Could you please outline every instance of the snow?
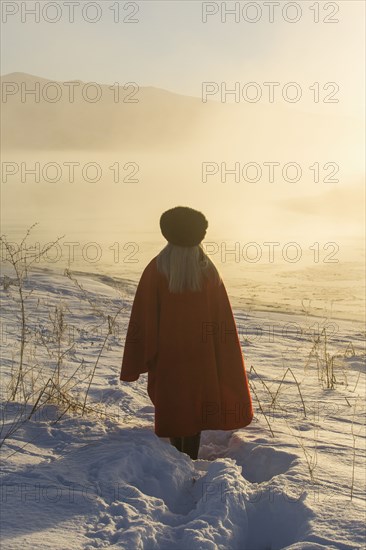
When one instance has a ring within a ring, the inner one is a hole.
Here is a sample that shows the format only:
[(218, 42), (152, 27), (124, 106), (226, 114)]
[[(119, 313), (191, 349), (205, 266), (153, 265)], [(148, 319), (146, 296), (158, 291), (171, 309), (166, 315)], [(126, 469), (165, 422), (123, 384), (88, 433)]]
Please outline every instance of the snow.
[[(234, 431), (203, 431), (198, 460), (177, 451), (166, 438), (158, 438), (154, 432), (154, 409), (146, 391), (147, 375), (132, 383), (119, 382), (124, 338), (135, 288), (135, 282), (91, 273), (72, 273), (86, 291), (81, 291), (69, 278), (54, 270), (40, 268), (30, 271), (24, 287), (33, 291), (26, 300), (27, 322), (32, 329), (42, 329), (46, 338), (50, 336), (50, 314), (56, 305), (63, 304), (67, 326), (62, 349), (72, 348), (63, 356), (62, 375), (66, 378), (84, 359), (84, 372), (93, 367), (106, 335), (106, 318), (121, 310), (115, 328), (102, 352), (90, 390), (88, 402), (108, 414), (105, 418), (66, 412), (58, 422), (59, 410), (50, 404), (26, 421), (32, 405), (23, 410), (19, 402), (5, 402), (5, 389), (19, 346), (19, 336), (15, 286), (2, 290), (2, 438), (17, 416), (21, 424), (2, 446), (1, 521), (3, 546), (8, 549), (29, 548), (77, 549), (120, 548), (127, 550), (272, 550), (283, 549), (300, 550), (365, 548), (365, 461), (364, 402), (365, 392), (364, 333), (362, 324), (354, 320), (337, 320), (328, 342), (328, 350), (335, 355), (335, 371), (337, 382), (334, 389), (327, 388), (319, 381), (315, 360), (307, 364), (315, 327), (329, 326), (331, 320), (274, 311), (234, 310), (253, 397), (255, 416), (249, 427)], [(34, 365), (44, 377), (55, 364), (55, 351), (49, 338), (49, 353), (32, 332), (28, 333), (25, 358), (26, 366)], [(343, 354), (351, 341), (355, 353)], [(5, 266), (1, 272), (13, 277)], [(82, 376), (78, 384), (85, 389)]]

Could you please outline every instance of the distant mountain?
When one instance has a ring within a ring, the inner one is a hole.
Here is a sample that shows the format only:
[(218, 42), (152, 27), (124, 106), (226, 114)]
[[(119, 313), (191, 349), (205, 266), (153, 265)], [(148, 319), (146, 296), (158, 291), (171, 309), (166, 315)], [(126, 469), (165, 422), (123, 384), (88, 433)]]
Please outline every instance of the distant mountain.
[[(191, 140), (197, 131), (201, 118), (212, 106), (203, 105), (199, 98), (188, 97), (151, 87), (142, 88), (117, 86), (112, 90), (110, 86), (101, 84), (94, 87), (80, 81), (69, 81), (80, 85), (74, 88), (74, 103), (69, 100), (70, 87), (59, 81), (56, 88), (50, 80), (23, 73), (12, 73), (1, 77), (2, 89), (2, 96), (1, 100), (3, 145), (3, 149), (45, 149), (49, 150), (76, 149), (120, 149), (153, 148), (174, 143)], [(39, 88), (39, 102), (30, 94), (21, 99), (21, 88), (29, 90)], [(92, 98), (100, 91), (100, 100), (93, 102), (83, 99), (82, 90)], [(47, 101), (47, 97), (51, 99), (60, 91), (62, 97), (56, 102)], [(15, 90), (15, 94), (5, 96), (5, 89)], [(113, 101), (118, 90), (120, 101)]]
[[(362, 145), (363, 128), (362, 121), (338, 114), (333, 104), (317, 113), (302, 111), (302, 104), (277, 103), (270, 104), (264, 100), (257, 103), (221, 103), (217, 95), (214, 101), (202, 102), (200, 97), (189, 97), (153, 87), (112, 86), (104, 84), (91, 85), (78, 80), (69, 81), (69, 85), (40, 77), (23, 73), (11, 73), (1, 77), (2, 150), (7, 151), (73, 150), (124, 151), (159, 151), (165, 154), (170, 151), (182, 155), (189, 150), (195, 154), (200, 153), (203, 161), (231, 157), (241, 161), (282, 159), (287, 162), (309, 154), (312, 160), (345, 160), (354, 155)], [(22, 99), (21, 89), (39, 90), (38, 103), (30, 93)], [(91, 101), (99, 91), (100, 99), (94, 102), (83, 99), (82, 91)], [(70, 90), (74, 85), (74, 103), (69, 98)], [(58, 92), (62, 95), (59, 100), (51, 102)], [(117, 91), (119, 100), (115, 102)]]

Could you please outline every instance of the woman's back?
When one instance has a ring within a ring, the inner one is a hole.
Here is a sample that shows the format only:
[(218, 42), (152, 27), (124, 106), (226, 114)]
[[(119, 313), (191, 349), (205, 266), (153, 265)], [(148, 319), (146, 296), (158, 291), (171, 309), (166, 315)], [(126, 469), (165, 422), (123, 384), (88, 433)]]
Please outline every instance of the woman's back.
[(140, 374), (148, 372), (148, 394), (155, 407), (155, 434), (161, 437), (173, 437), (190, 436), (205, 430), (232, 430), (247, 426), (253, 419), (252, 402), (240, 344), (235, 322), (225, 286), (217, 270), (200, 245), (207, 229), (207, 221), (201, 213), (185, 207), (177, 207), (161, 215), (162, 234), (167, 238), (168, 244), (144, 269), (135, 294), (125, 345), (120, 379), (127, 381), (137, 380)]

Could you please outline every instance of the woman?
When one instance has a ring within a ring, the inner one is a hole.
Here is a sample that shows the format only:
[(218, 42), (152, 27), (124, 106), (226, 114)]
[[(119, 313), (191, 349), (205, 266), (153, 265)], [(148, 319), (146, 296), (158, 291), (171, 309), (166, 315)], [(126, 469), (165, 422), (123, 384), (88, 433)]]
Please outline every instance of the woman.
[(253, 409), (246, 371), (235, 322), (224, 284), (215, 266), (205, 253), (200, 243), (206, 234), (208, 222), (202, 213), (188, 207), (178, 206), (163, 213), (160, 219), (160, 229), (169, 244), (145, 267), (139, 282), (132, 307), (123, 356), (120, 381), (136, 381), (142, 373), (148, 372), (147, 392), (155, 408), (155, 432), (157, 436), (169, 438), (171, 443), (179, 450), (187, 454), (193, 459), (198, 458), (201, 430), (234, 430), (247, 426), (253, 420)]

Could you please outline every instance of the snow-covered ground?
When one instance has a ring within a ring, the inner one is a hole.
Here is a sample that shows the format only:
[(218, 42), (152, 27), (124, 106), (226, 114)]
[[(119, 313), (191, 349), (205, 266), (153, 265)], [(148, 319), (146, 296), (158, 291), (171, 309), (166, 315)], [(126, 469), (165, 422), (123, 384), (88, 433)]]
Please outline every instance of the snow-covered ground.
[[(135, 288), (135, 282), (90, 273), (74, 274), (85, 292), (60, 272), (35, 268), (25, 282), (25, 290), (33, 290), (25, 302), (28, 331), (25, 349), (25, 366), (46, 380), (62, 353), (61, 375), (66, 379), (80, 365), (75, 378), (79, 384), (69, 391), (82, 402), (88, 380), (102, 348), (86, 404), (106, 412), (107, 417), (73, 414), (70, 409), (57, 421), (65, 405), (58, 409), (50, 404), (27, 420), (31, 404), (23, 410), (18, 402), (5, 402), (12, 364), (16, 367), (19, 354), (19, 316), (15, 283), (6, 279), (9, 288), (2, 288), (2, 439), (18, 417), (19, 428), (2, 445), (1, 515), (3, 548), (70, 549), (119, 548), (127, 550), (201, 550), (352, 549), (365, 548), (365, 369), (364, 330), (360, 322), (324, 319), (284, 313), (234, 310), (252, 391), (255, 416), (249, 427), (235, 431), (203, 431), (198, 460), (194, 461), (154, 434), (154, 409), (146, 391), (147, 374), (134, 383), (119, 382), (124, 338)], [(327, 350), (334, 358), (335, 388), (326, 388), (319, 378), (316, 359), (307, 360), (314, 343), (312, 337), (325, 326), (328, 333)], [(64, 329), (59, 350), (55, 344), (53, 322), (55, 307), (62, 305), (64, 309)], [(117, 322), (107, 340), (108, 316), (113, 317), (121, 307)], [(4, 266), (2, 276), (14, 277), (10, 269)]]

